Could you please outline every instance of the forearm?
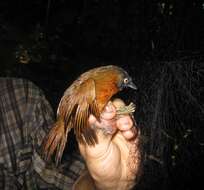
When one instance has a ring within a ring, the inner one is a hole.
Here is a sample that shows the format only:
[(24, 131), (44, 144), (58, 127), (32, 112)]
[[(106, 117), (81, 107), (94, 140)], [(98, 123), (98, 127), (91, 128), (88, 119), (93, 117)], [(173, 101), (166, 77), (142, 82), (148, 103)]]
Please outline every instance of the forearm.
[(119, 181), (119, 182), (112, 184), (110, 185), (112, 186), (105, 184), (101, 183), (99, 184), (95, 183), (96, 190), (129, 190), (134, 186), (134, 182), (130, 181)]
[[(97, 158), (98, 159), (94, 158), (91, 159), (86, 163), (88, 168), (87, 171), (86, 175), (82, 178), (84, 184), (84, 179), (87, 179), (85, 180), (90, 182), (88, 182), (89, 186), (91, 184), (94, 189), (99, 190), (129, 190), (134, 184), (134, 178), (129, 179), (128, 174), (126, 169), (126, 160), (120, 157), (120, 149), (116, 146), (112, 145), (111, 147), (110, 145), (106, 153), (101, 157)], [(115, 157), (119, 158), (116, 161)], [(106, 159), (103, 158), (105, 157)], [(111, 162), (111, 167), (110, 165)]]

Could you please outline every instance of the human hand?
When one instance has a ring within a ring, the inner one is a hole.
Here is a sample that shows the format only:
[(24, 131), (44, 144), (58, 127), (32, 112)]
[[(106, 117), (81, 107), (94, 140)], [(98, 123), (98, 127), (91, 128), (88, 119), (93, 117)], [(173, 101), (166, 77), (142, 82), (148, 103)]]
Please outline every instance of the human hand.
[[(94, 182), (96, 189), (105, 190), (126, 190), (131, 188), (134, 184), (137, 176), (139, 172), (140, 164), (140, 160), (141, 156), (139, 148), (139, 131), (134, 124), (133, 118), (129, 115), (116, 116), (116, 108), (117, 108), (124, 104), (121, 100), (117, 99), (105, 106), (104, 112), (101, 115), (101, 119), (100, 123), (92, 114), (89, 118), (89, 122), (91, 126), (95, 126), (97, 131), (98, 143), (94, 146), (90, 146), (86, 144), (79, 144), (80, 151), (86, 162), (87, 167), (92, 178)], [(111, 128), (112, 133), (106, 134), (105, 135), (104, 130), (99, 130), (107, 127)]]

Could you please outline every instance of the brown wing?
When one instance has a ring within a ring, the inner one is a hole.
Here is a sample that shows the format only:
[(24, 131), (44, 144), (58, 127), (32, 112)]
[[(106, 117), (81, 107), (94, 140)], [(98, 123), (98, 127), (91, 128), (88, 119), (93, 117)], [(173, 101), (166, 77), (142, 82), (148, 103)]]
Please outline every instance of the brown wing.
[[(79, 85), (75, 91), (75, 93), (68, 93), (65, 97), (63, 101), (61, 103), (62, 107), (58, 110), (60, 110), (64, 112), (64, 116), (65, 126), (69, 128), (69, 127), (73, 127), (76, 137), (79, 141), (83, 143), (86, 142), (90, 145), (95, 145), (93, 144), (97, 143), (97, 138), (95, 132), (88, 124), (88, 118), (90, 114), (93, 114), (98, 120), (99, 118), (99, 112), (97, 102), (96, 103), (95, 83), (93, 79), (87, 79)], [(66, 131), (68, 130), (69, 131), (71, 129), (66, 129)], [(69, 125), (71, 121), (72, 125)]]
[(49, 132), (48, 134), (43, 141), (42, 146), (42, 154), (45, 160), (50, 160), (51, 157), (56, 150), (56, 152), (55, 161), (57, 166), (60, 161), (66, 144), (68, 131), (65, 131), (65, 128), (64, 123), (62, 119), (58, 119), (58, 120), (53, 126)]
[(71, 86), (61, 99), (58, 109), (58, 117), (57, 121), (44, 140), (43, 145), (43, 153), (45, 160), (49, 160), (54, 152), (56, 152), (55, 160), (57, 165), (60, 161), (67, 141), (67, 136), (69, 131), (73, 128), (77, 138), (81, 143), (86, 143), (90, 145), (94, 145), (97, 141), (97, 137), (94, 130), (88, 125), (88, 118), (91, 113), (99, 120), (99, 112), (96, 100), (95, 83), (93, 79), (88, 79), (81, 83), (75, 83), (74, 86)]

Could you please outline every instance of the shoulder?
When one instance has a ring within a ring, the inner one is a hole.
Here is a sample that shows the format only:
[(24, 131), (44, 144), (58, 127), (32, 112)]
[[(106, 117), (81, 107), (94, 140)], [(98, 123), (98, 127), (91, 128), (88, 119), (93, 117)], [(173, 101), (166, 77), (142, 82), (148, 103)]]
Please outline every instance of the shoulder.
[(18, 78), (0, 78), (0, 101), (1, 105), (5, 107), (7, 111), (9, 108), (10, 107), (12, 109), (16, 107), (25, 107), (29, 106), (33, 107), (34, 106), (38, 103), (43, 101), (44, 103), (45, 101), (45, 99), (43, 91), (37, 86), (32, 82), (26, 79)]
[(26, 79), (20, 78), (0, 77), (0, 95), (12, 95), (16, 97), (24, 96), (27, 97), (34, 97), (36, 98), (43, 95), (43, 93), (41, 89), (32, 82)]
[[(8, 114), (17, 115), (19, 115), (20, 112), (21, 118), (26, 118), (23, 116), (28, 115), (30, 115), (38, 113), (39, 114), (42, 110), (44, 113), (48, 113), (48, 117), (53, 114), (52, 108), (48, 101), (47, 100), (42, 90), (32, 82), (26, 79), (18, 78), (1, 78), (0, 76), (0, 113), (8, 115)], [(37, 109), (40, 110), (40, 112), (36, 111)]]

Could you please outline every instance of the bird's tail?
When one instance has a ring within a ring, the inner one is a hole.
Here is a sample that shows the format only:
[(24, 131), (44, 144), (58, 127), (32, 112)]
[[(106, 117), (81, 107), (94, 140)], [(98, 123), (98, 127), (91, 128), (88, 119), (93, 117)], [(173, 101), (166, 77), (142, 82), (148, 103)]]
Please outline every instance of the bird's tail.
[(45, 160), (50, 160), (50, 159), (54, 152), (55, 152), (55, 162), (57, 166), (61, 159), (67, 140), (68, 128), (65, 128), (64, 122), (62, 119), (58, 119), (58, 120), (54, 125), (45, 138), (42, 145), (42, 154)]

